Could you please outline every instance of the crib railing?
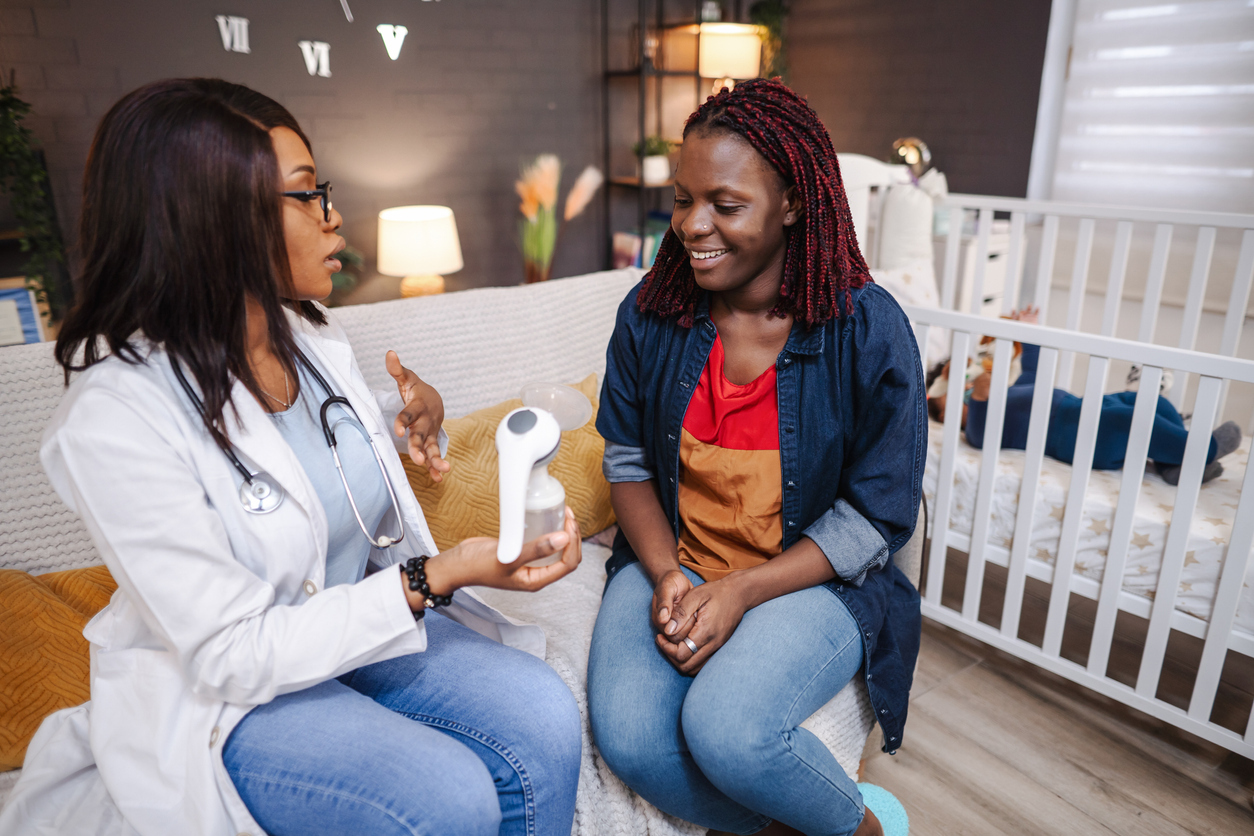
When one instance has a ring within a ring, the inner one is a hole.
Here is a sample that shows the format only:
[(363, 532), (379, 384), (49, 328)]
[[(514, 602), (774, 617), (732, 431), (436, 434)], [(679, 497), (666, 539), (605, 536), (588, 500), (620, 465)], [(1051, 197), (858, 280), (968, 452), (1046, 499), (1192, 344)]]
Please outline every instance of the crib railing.
[[(1135, 341), (1154, 343), (1172, 256), (1177, 256), (1171, 286), (1183, 285), (1182, 248), (1192, 247), (1180, 332), (1177, 347), (1195, 349), (1212, 274), (1220, 273), (1215, 261), (1217, 236), (1224, 236), (1224, 250), (1238, 247), (1232, 272), (1218, 354), (1232, 357), (1237, 352), (1254, 278), (1254, 215), (1086, 205), (951, 193), (944, 202), (949, 214), (941, 283), (941, 306), (952, 311), (957, 303), (958, 268), (964, 230), (975, 215), (976, 250), (972, 291), (968, 296), (970, 313), (980, 312), (996, 213), (1009, 214), (1005, 285), (1001, 308), (1004, 316), (1021, 305), (1032, 304), (1041, 310), (1040, 322), (1047, 322), (1051, 288), (1066, 278), (1066, 264), (1058, 264), (1060, 231), (1075, 239), (1067, 295), (1066, 330), (1080, 331), (1094, 260), (1094, 243), (1100, 237), (1110, 248), (1102, 315), (1097, 334), (1115, 336), (1126, 292), (1135, 231), (1155, 230), (1140, 295), (1141, 310)], [(1064, 348), (1059, 359), (1056, 383), (1062, 389), (1072, 389), (1074, 353)], [(1178, 408), (1190, 383), (1187, 374), (1178, 374), (1167, 395)], [(1021, 299), (1025, 272), (1031, 276), (1032, 296)], [(1220, 385), (1219, 411), (1222, 415), (1228, 386)], [(1221, 303), (1211, 300), (1210, 307), (1217, 310)], [(1113, 240), (1107, 227), (1113, 224)]]
[[(962, 357), (981, 336), (994, 337), (992, 376), (972, 527), (969, 537), (951, 529), (955, 463), (959, 442), (964, 382), (962, 374), (950, 374), (936, 494), (932, 514), (923, 611), (928, 617), (1242, 755), (1254, 758), (1254, 710), (1241, 732), (1210, 721), (1228, 651), (1254, 658), (1254, 636), (1234, 626), (1254, 539), (1254, 462), (1247, 466), (1209, 621), (1176, 610), (1178, 588), (1210, 439), (1227, 382), (1254, 383), (1254, 361), (955, 312), (906, 306), (922, 352), (930, 327), (952, 331), (952, 357)], [(1123, 589), (1137, 498), (1141, 489), (1161, 375), (1165, 367), (1198, 376), (1199, 383), (1157, 585), (1152, 601)], [(1142, 381), (1136, 399), (1108, 553), (1100, 583), (1074, 574), (1084, 502), (1097, 436), (1100, 403), (1109, 362), (1121, 360), (1143, 364)], [(1078, 434), (1057, 553), (1053, 566), (1028, 553), (1043, 460), (1051, 399), (1062, 357), (1066, 351), (1089, 356)], [(1014, 341), (1041, 346), (1017, 512), (1009, 550), (988, 541)], [(1195, 636), (1204, 643), (1187, 711), (1156, 696), (1172, 630)], [(1115, 680), (1107, 673), (1116, 619), (1121, 610), (1149, 620), (1134, 687)], [(1082, 665), (1061, 656), (1063, 633), (1072, 593), (1098, 602), (1086, 663)], [(1020, 620), (1028, 577), (1050, 585), (1043, 641), (1040, 646), (1020, 638)], [(986, 624), (978, 618), (988, 562), (1006, 567), (1006, 584), (999, 624)], [(951, 547), (969, 554), (960, 608), (941, 603), (947, 552)]]

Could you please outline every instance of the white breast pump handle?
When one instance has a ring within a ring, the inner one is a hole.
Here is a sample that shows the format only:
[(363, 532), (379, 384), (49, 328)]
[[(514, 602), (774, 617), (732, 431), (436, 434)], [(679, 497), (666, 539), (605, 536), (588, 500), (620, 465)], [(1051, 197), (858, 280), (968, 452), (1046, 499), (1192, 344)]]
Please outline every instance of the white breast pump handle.
[(525, 501), (528, 484), (533, 466), (554, 454), (561, 440), (561, 430), (555, 418), (546, 411), (523, 406), (507, 414), (498, 427), (495, 440), (499, 461), (500, 528), (497, 553), (498, 560), (505, 564), (512, 563), (520, 556), (525, 524)]

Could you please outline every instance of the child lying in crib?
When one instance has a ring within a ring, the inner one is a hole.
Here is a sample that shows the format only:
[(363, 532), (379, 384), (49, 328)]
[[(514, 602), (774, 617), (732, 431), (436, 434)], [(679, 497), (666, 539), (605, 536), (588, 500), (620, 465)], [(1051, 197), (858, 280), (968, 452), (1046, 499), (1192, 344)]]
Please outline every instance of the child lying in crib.
[[(1136, 395), (1135, 390), (1103, 395), (1092, 467), (1104, 470), (1121, 469), (1124, 463)], [(1026, 449), (1039, 351), (1039, 346), (1015, 343), (1015, 350), (1023, 371), (1008, 389), (1001, 445), (1003, 449)], [(1171, 486), (1178, 483), (1188, 432), (1181, 416), (1169, 400), (1159, 395), (1148, 454), (1160, 476)], [(1083, 399), (1056, 387), (1053, 391), (1044, 454), (1070, 464), (1073, 460)], [(991, 381), (991, 364), (987, 363), (979, 375), (968, 374), (962, 420), (968, 443), (982, 449)], [(1241, 442), (1241, 431), (1235, 422), (1227, 421), (1212, 433), (1202, 481), (1207, 482), (1221, 475), (1224, 467), (1218, 460), (1234, 451)], [(929, 373), (929, 413), (939, 421), (945, 409), (945, 387), (934, 382), (948, 379), (949, 362)], [(1010, 318), (1030, 323), (1037, 322), (1038, 312), (1030, 307), (1014, 313)]]

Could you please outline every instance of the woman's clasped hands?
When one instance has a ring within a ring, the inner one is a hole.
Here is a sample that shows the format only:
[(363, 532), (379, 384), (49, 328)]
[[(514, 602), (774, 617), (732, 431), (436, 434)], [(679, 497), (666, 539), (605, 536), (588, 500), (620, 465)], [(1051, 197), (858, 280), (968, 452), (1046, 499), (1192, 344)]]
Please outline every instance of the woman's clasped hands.
[[(658, 631), (655, 642), (662, 655), (683, 675), (695, 676), (705, 664), (732, 636), (748, 608), (734, 586), (725, 579), (710, 581), (695, 587), (682, 570), (670, 570), (655, 585), (651, 608), (652, 623)], [(685, 639), (697, 647), (695, 653)]]

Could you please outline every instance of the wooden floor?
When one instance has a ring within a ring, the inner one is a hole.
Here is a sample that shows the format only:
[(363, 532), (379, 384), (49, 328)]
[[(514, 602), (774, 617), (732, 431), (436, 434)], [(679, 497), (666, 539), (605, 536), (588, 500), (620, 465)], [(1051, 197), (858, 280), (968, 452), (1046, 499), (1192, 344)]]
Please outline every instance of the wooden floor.
[(893, 757), (877, 752), (866, 759), (863, 779), (889, 789), (903, 802), (911, 819), (911, 836), (987, 836), (1051, 834), (1254, 834), (1254, 763), (925, 619), (922, 645), (903, 746)]

